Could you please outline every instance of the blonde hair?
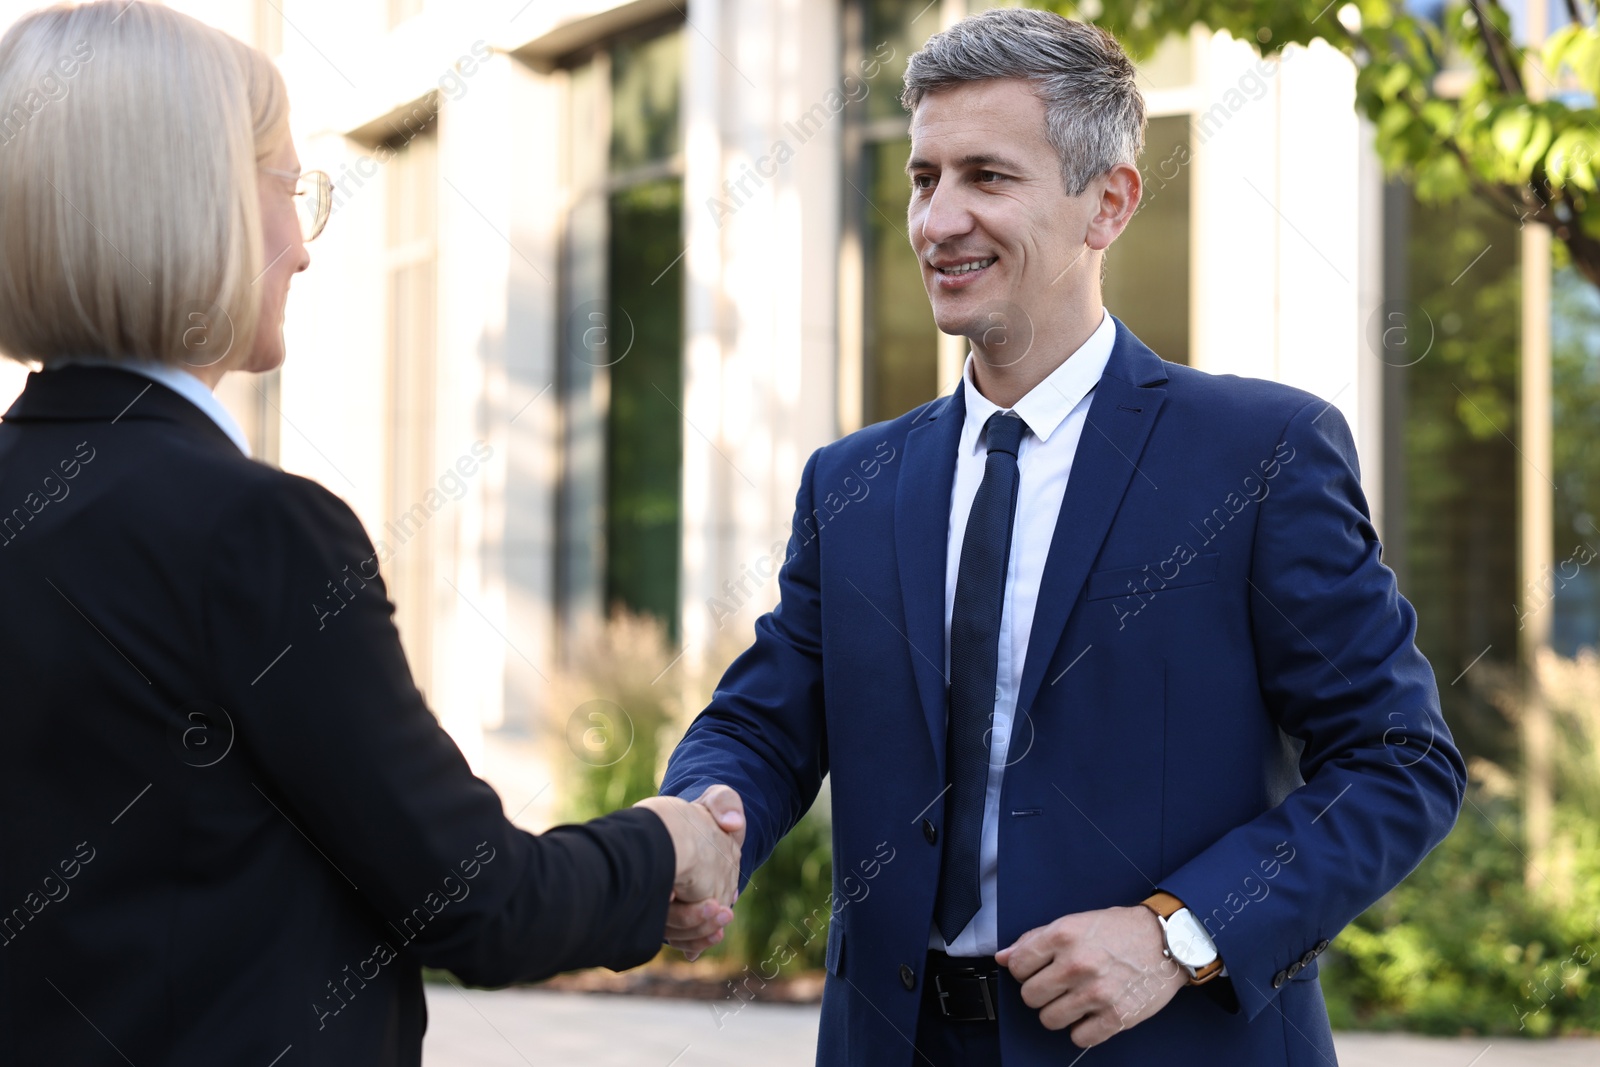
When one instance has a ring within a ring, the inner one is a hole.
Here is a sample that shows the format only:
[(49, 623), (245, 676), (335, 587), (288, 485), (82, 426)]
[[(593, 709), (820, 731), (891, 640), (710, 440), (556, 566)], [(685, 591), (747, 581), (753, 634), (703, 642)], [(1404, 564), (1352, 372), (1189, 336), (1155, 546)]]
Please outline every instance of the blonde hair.
[(289, 136), (287, 92), (280, 74), (266, 55), (186, 15), (141, 0), (103, 0), (78, 6), (59, 4), (22, 17), (0, 40), (0, 352), (16, 360), (46, 365), (78, 355), (180, 364), (211, 363), (223, 347), (250, 352), (259, 319), (257, 280), (264, 258), (256, 170)]

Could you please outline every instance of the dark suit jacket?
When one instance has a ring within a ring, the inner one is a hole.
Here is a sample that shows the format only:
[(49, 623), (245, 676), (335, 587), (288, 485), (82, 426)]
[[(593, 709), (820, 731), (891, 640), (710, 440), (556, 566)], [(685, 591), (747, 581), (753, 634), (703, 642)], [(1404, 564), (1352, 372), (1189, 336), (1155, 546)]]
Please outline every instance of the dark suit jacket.
[[(1384, 564), (1360, 487), (1352, 438), (1338, 409), (1312, 395), (1269, 382), (1216, 376), (1164, 363), (1118, 322), (1115, 346), (1093, 397), (1042, 576), (1003, 779), (999, 826), (998, 933), (1001, 946), (1066, 914), (1136, 904), (1159, 886), (1183, 900), (1213, 933), (1230, 977), (1180, 993), (1160, 1013), (1087, 1052), (1089, 1067), (1135, 1067), (1182, 1062), (1233, 1067), (1318, 1067), (1335, 1059), (1316, 959), (1343, 926), (1407, 874), (1450, 829), (1461, 805), (1466, 772), (1440, 714), (1433, 672), (1414, 644), (1415, 616)], [(828, 934), (818, 1064), (910, 1065), (941, 856), (945, 791), (944, 597), (951, 489), (965, 403), (961, 391), (818, 450), (805, 467), (776, 610), (757, 621), (755, 644), (733, 665), (671, 759), (662, 791), (692, 797), (714, 782), (733, 786), (747, 806), (746, 873), (764, 860), (831, 776), (835, 887), (794, 940)], [(1066, 1032), (1047, 1031), (1004, 973), (999, 1018), (1004, 1060), (1010, 1066), (1080, 1062)]]
[(122, 369), (68, 367), (34, 375), (0, 427), (0, 1017), (0, 1064), (417, 1065), (426, 1021), (420, 967), (448, 968), (469, 984), (495, 986), (594, 964), (622, 968), (646, 962), (659, 950), (675, 866), (671, 837), (655, 815), (638, 809), (533, 836), (510, 825), (492, 788), (474, 776), (413, 685), (368, 538), (350, 508), (318, 484), (246, 459), (205, 414), (169, 389)]

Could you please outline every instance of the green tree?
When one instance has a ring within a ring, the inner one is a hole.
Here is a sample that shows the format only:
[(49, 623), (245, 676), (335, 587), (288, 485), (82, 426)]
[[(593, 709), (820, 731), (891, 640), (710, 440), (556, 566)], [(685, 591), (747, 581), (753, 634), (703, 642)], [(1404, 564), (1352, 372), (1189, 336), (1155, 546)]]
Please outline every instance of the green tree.
[[(1568, 22), (1534, 50), (1514, 42), (1510, 14), (1498, 0), (1443, 3), (1434, 19), (1408, 11), (1406, 4), (1375, 0), (1285, 2), (1271, 0), (1033, 0), (1036, 6), (1092, 21), (1116, 35), (1136, 58), (1145, 56), (1164, 39), (1199, 26), (1251, 43), (1265, 56), (1320, 39), (1348, 56), (1357, 68), (1357, 107), (1374, 124), (1378, 151), (1391, 175), (1404, 176), (1423, 200), (1437, 203), (1474, 195), (1511, 220), (1545, 226), (1566, 247), (1571, 263), (1590, 284), (1600, 288), (1600, 108), (1600, 37), (1595, 0), (1551, 0), (1552, 16), (1563, 12)], [(1447, 70), (1459, 73), (1442, 83), (1439, 75)]]

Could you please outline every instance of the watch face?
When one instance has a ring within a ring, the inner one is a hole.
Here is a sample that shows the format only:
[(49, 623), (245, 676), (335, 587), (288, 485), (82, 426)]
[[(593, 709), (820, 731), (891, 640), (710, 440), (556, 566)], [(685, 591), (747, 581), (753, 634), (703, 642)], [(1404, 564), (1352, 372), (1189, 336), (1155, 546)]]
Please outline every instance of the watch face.
[(1166, 922), (1166, 937), (1168, 948), (1177, 962), (1191, 969), (1206, 967), (1218, 957), (1214, 943), (1198, 921), (1186, 907), (1173, 914)]

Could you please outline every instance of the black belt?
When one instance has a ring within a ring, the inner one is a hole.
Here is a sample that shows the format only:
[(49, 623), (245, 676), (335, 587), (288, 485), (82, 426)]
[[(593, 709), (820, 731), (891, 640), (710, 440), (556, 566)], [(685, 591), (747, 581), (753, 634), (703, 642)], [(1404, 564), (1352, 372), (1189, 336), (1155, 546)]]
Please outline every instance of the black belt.
[(998, 1020), (999, 966), (989, 957), (952, 957), (941, 951), (929, 950), (927, 960), (926, 989), (942, 1016), (953, 1021), (972, 1022)]

